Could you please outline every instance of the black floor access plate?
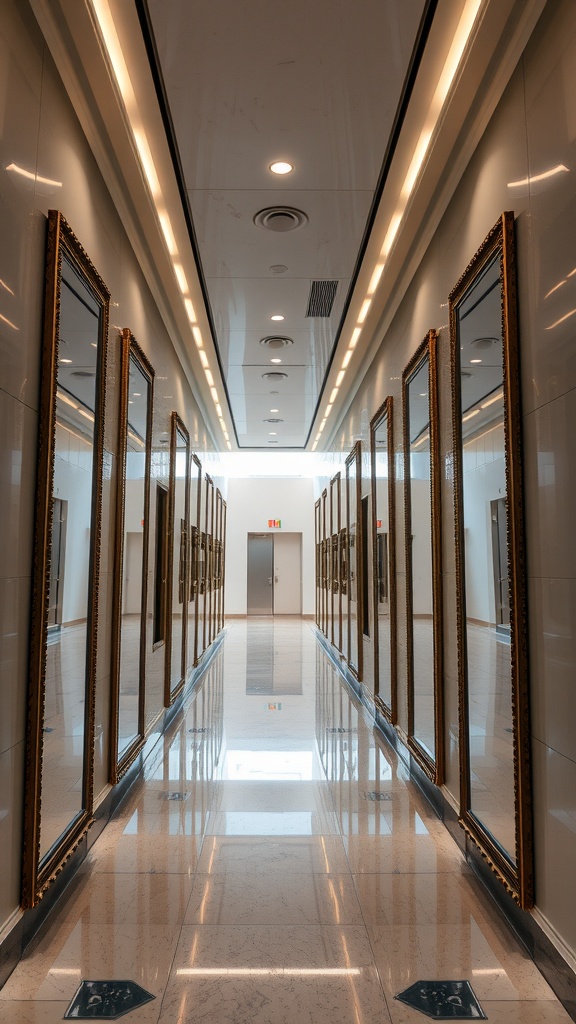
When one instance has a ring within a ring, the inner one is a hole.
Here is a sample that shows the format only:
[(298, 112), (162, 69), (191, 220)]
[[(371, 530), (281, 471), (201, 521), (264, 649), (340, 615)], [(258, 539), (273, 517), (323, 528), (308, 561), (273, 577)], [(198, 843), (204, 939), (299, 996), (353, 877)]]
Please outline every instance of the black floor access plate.
[(396, 999), (411, 1007), (436, 1020), (474, 1020), (487, 1019), (468, 981), (437, 980), (429, 981), (422, 980), (415, 983), (407, 989), (395, 996)]
[(156, 998), (135, 982), (127, 980), (99, 980), (95, 981), (83, 980), (64, 1015), (64, 1019), (81, 1020), (115, 1020)]

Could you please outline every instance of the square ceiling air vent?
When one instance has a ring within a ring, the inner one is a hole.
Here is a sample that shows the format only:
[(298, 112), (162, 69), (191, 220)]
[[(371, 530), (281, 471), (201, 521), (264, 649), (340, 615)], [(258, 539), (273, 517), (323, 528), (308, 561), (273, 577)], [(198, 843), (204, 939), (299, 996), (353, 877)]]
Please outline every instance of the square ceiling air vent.
[(331, 313), (336, 294), (338, 281), (328, 280), (311, 281), (311, 286), (306, 313), (306, 317), (329, 317)]

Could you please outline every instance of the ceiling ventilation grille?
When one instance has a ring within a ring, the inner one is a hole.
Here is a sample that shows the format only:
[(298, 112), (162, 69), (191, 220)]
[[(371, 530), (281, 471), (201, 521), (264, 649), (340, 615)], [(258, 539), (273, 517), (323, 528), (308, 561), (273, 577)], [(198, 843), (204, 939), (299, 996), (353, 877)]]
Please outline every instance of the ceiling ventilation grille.
[(312, 281), (306, 313), (305, 317), (329, 317), (331, 313), (337, 290), (338, 281), (326, 280)]

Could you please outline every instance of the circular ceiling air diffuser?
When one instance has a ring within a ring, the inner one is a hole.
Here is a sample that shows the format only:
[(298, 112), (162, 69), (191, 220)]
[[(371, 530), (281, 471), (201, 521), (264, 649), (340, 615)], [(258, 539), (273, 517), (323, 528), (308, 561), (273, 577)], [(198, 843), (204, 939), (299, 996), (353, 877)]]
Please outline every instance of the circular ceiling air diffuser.
[(283, 372), (277, 371), (270, 371), (262, 374), (263, 379), (265, 379), (269, 381), (278, 382), (282, 380), (287, 379), (287, 374)]
[(262, 421), (265, 423), (275, 424), (284, 422), (285, 421), (281, 418), (266, 418)]
[(285, 206), (280, 206), (262, 209), (254, 217), (254, 223), (258, 226), (277, 232), (287, 232), (295, 229), (301, 226), (307, 222), (308, 218), (304, 212), (294, 208)]
[(90, 370), (76, 370), (71, 372), (70, 376), (80, 379), (90, 379), (95, 378), (97, 372)]
[(279, 349), (293, 345), (293, 340), (285, 336), (274, 335), (270, 336), (266, 336), (260, 340), (260, 345), (268, 347), (271, 349)]
[(485, 337), (479, 337), (471, 340), (470, 344), (474, 349), (486, 351), (499, 343), (499, 338), (487, 336)]

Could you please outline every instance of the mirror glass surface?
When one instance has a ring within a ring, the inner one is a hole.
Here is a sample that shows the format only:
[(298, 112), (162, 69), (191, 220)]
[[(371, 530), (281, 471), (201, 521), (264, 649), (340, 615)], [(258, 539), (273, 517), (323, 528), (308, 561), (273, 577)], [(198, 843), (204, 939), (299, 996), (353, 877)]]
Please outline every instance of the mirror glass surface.
[(372, 482), (374, 501), (374, 520), (373, 527), (374, 549), (374, 602), (376, 626), (375, 636), (376, 650), (376, 677), (375, 695), (383, 705), (384, 712), (391, 718), (394, 703), (394, 678), (395, 650), (393, 592), (395, 585), (394, 558), (393, 475), (393, 447), (391, 443), (391, 397), (385, 404), (382, 412), (376, 415), (371, 426), (372, 454)]
[(413, 718), (412, 735), (430, 756), (435, 760), (435, 719), (432, 554), (431, 525), (432, 521), (430, 424), (429, 405), (429, 358), (426, 354), (406, 385), (406, 407), (409, 448), (408, 480), (410, 495), (411, 575), (412, 610)]
[(169, 673), (169, 692), (166, 697), (168, 704), (183, 685), (185, 680), (185, 671), (186, 641), (185, 628), (187, 617), (187, 594), (188, 494), (189, 446), (187, 433), (174, 415), (171, 454), (171, 482), (172, 486), (170, 574), (171, 588), (170, 602), (171, 616), (169, 625), (171, 633), (168, 673)]
[(359, 515), (358, 500), (359, 467), (360, 459), (358, 444), (346, 460), (347, 523), (348, 549), (348, 635), (349, 639), (348, 658), (349, 666), (358, 677), (360, 675), (359, 652), (359, 602), (360, 598), (358, 582), (358, 576), (359, 548), (358, 544), (359, 532), (358, 519)]
[(42, 810), (40, 828), (40, 861), (44, 860), (53, 846), (85, 807), (85, 772), (88, 738), (86, 721), (91, 562), (91, 535), (93, 510), (95, 421), (97, 416), (97, 362), (101, 336), (102, 307), (64, 252), (61, 267), (59, 352), (57, 378), (54, 465), (52, 499), (53, 507), (47, 639), (42, 771)]
[(479, 272), (455, 308), (460, 374), (461, 469), (464, 554), (464, 638), (469, 764), (469, 807), (512, 861), (516, 861), (514, 757), (514, 734), (511, 667), (508, 534), (507, 529), (508, 507), (504, 414), (504, 379), (500, 269), (501, 251), (497, 251)]
[(189, 535), (189, 572), (187, 642), (187, 669), (189, 673), (197, 661), (197, 636), (198, 622), (197, 618), (198, 604), (198, 538), (201, 466), (196, 456), (192, 454), (190, 465)]
[(148, 470), (151, 403), (151, 376), (142, 364), (133, 344), (128, 339), (129, 365), (126, 406), (125, 441), (124, 502), (122, 529), (122, 587), (120, 592), (118, 710), (117, 762), (121, 761), (124, 754), (141, 735), (143, 730), (141, 711), (143, 682), (142, 677), (142, 632), (145, 621), (145, 556), (147, 539), (148, 483)]

